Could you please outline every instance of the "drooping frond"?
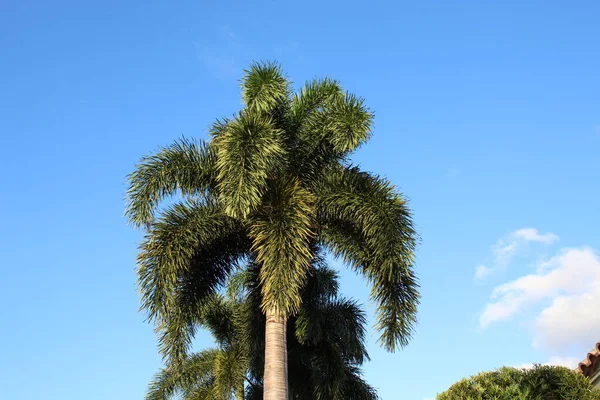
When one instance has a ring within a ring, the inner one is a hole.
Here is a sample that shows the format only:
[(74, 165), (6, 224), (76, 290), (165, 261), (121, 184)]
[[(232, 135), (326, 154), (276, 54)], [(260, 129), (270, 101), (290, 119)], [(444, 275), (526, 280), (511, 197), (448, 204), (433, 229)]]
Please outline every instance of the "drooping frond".
[(242, 80), (242, 97), (247, 109), (261, 113), (270, 113), (278, 106), (287, 102), (290, 95), (290, 83), (284, 75), (279, 65), (270, 61), (265, 63), (253, 63), (248, 71), (247, 69)]
[(167, 368), (162, 370), (156, 374), (149, 386), (145, 399), (148, 400), (171, 400), (177, 393), (186, 395), (201, 388), (210, 388), (214, 381), (214, 366), (216, 358), (220, 351), (216, 349), (209, 349), (193, 355), (185, 360), (176, 370)]
[(214, 155), (210, 147), (205, 143), (184, 139), (160, 150), (157, 154), (143, 158), (136, 167), (135, 171), (128, 176), (129, 186), (127, 193), (128, 203), (126, 210), (126, 214), (132, 224), (139, 227), (149, 224), (153, 221), (156, 209), (161, 200), (174, 194), (179, 190), (186, 195), (201, 194), (214, 186), (215, 176)]
[(338, 400), (378, 400), (379, 398), (376, 390), (363, 379), (359, 368), (354, 366), (347, 366), (345, 371), (346, 377), (343, 387), (343, 396)]
[(190, 200), (183, 203), (178, 203), (167, 209), (161, 219), (154, 223), (141, 246), (141, 251), (138, 257), (138, 267), (139, 285), (142, 295), (142, 308), (147, 311), (152, 320), (161, 312), (175, 307), (175, 291), (181, 277), (188, 271), (194, 257), (198, 255), (202, 257), (203, 248), (217, 240), (240, 230), (239, 226), (236, 221), (226, 216), (218, 205)]
[(260, 266), (254, 261), (248, 264), (243, 274), (243, 282), (245, 295), (244, 301), (240, 303), (240, 313), (242, 320), (243, 335), (239, 335), (243, 345), (251, 356), (249, 360), (249, 372), (251, 377), (261, 378), (264, 370), (265, 340), (265, 324), (266, 320), (265, 315), (261, 309), (262, 298), (260, 280), (259, 276), (260, 272)]
[(321, 346), (311, 357), (310, 362), (312, 366), (310, 378), (313, 389), (313, 399), (318, 400), (343, 399), (343, 384), (345, 376), (345, 365), (342, 358), (340, 349), (336, 346)]
[(343, 358), (347, 363), (356, 364), (361, 364), (369, 358), (366, 348), (366, 316), (356, 301), (345, 299), (337, 299), (328, 304), (324, 311), (329, 328), (325, 330), (327, 338), (327, 342), (338, 345), (343, 351)]
[(216, 359), (215, 368), (215, 373), (214, 392), (220, 395), (223, 400), (233, 399), (235, 394), (242, 394), (244, 391), (244, 384), (247, 368), (247, 364), (246, 355), (234, 348), (230, 348), (219, 353)]
[(202, 301), (218, 290), (235, 267), (238, 260), (245, 256), (249, 248), (249, 244), (239, 224), (234, 220), (224, 215), (218, 205), (190, 201), (176, 204), (166, 211), (160, 220), (154, 223), (144, 242), (138, 259), (139, 263), (138, 275), (143, 305), (150, 318), (157, 323), (156, 329), (159, 337), (159, 350), (167, 362), (177, 364), (184, 359), (193, 338), (201, 309)]
[(318, 188), (318, 217), (323, 227), (320, 237), (326, 245), (370, 280), (372, 287), (371, 297), (377, 302), (377, 328), (382, 331), (380, 341), (388, 351), (394, 351), (398, 345), (403, 346), (407, 344), (416, 323), (416, 311), (419, 300), (418, 284), (412, 269), (417, 238), (412, 222), (411, 214), (405, 200), (396, 192), (391, 184), (385, 180), (360, 171), (356, 168), (345, 168), (339, 167), (328, 171), (327, 175)]
[(365, 326), (366, 318), (364, 313), (356, 302), (345, 299), (336, 299), (323, 304), (307, 305), (303, 306), (295, 322), (295, 334), (300, 343), (308, 345), (317, 345), (324, 342), (329, 346), (337, 347), (344, 361), (353, 364), (360, 364), (369, 359), (365, 344), (366, 336)]
[(297, 311), (301, 304), (301, 291), (313, 257), (311, 244), (313, 235), (314, 213), (314, 197), (311, 192), (301, 186), (298, 180), (293, 179), (286, 182), (279, 181), (271, 191), (264, 207), (264, 213), (256, 216), (250, 228), (250, 235), (253, 241), (252, 249), (256, 255), (256, 260), (260, 265), (260, 279), (262, 294), (262, 308), (281, 316), (285, 317)]
[(221, 348), (232, 347), (236, 341), (238, 332), (235, 319), (236, 319), (236, 305), (230, 301), (225, 300), (221, 295), (215, 295), (203, 305), (198, 323), (201, 327), (207, 329)]
[(303, 304), (321, 304), (331, 300), (338, 296), (339, 288), (339, 277), (336, 271), (330, 268), (327, 264), (324, 257), (323, 250), (315, 245), (313, 260), (311, 260), (311, 269), (307, 280), (302, 292), (302, 298)]
[(198, 321), (200, 317), (200, 306), (193, 310), (184, 310), (177, 308), (170, 309), (167, 314), (163, 314), (156, 324), (155, 331), (158, 337), (158, 347), (159, 351), (167, 365), (171, 368), (177, 369), (185, 360), (187, 356), (193, 339), (198, 329)]
[(218, 156), (216, 162), (219, 197), (228, 215), (238, 218), (245, 218), (259, 206), (262, 197), (266, 190), (268, 177), (282, 165), (285, 152), (283, 133), (272, 125), (271, 117), (254, 113), (242, 113), (234, 119), (229, 121), (218, 129), (212, 143)]

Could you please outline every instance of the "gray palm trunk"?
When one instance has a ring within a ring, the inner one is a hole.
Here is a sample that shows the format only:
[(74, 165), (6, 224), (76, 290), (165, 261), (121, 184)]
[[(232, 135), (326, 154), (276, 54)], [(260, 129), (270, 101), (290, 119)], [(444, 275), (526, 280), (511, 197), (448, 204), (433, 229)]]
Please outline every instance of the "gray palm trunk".
[(287, 345), (286, 334), (286, 320), (278, 316), (275, 313), (271, 312), (266, 315), (265, 346), (265, 359), (264, 382), (264, 400), (288, 400), (289, 396), (288, 391)]

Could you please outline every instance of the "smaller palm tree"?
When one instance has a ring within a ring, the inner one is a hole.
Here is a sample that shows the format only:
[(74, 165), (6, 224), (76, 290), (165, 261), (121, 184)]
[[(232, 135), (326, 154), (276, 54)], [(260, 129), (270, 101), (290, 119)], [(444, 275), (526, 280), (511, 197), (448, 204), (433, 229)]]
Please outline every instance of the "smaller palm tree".
[(176, 367), (171, 366), (160, 371), (154, 378), (150, 385), (146, 400), (164, 400), (169, 399), (178, 394), (189, 400), (227, 400), (233, 398), (244, 399), (246, 373), (248, 368), (248, 353), (246, 343), (243, 339), (245, 322), (240, 313), (243, 304), (236, 300), (219, 295), (214, 295), (205, 305), (203, 309), (198, 315), (197, 322), (198, 326), (208, 330), (211, 334), (216, 343), (216, 347), (198, 352), (188, 357)]
[[(232, 399), (261, 400), (263, 395), (264, 348), (265, 342), (265, 316), (260, 307), (259, 268), (251, 264), (245, 271), (232, 277), (226, 296), (214, 295), (199, 314), (197, 325), (210, 331), (216, 343), (216, 347), (198, 352), (188, 357), (177, 368), (171, 366), (160, 371), (151, 383), (146, 400), (168, 400), (179, 394), (186, 400), (224, 400)], [(356, 303), (338, 296), (337, 275), (323, 263), (322, 258), (317, 258), (313, 264), (307, 285), (303, 291), (303, 307), (295, 318), (288, 320), (287, 350), (291, 355), (289, 369), (290, 400), (374, 400), (378, 398), (375, 390), (365, 382), (361, 375), (360, 366), (368, 357), (365, 345), (365, 316)]]

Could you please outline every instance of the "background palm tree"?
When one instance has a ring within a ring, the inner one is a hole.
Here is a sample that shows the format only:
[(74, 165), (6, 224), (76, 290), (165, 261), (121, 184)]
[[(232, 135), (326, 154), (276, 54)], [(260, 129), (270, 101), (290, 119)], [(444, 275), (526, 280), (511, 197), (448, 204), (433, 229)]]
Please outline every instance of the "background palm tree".
[[(407, 203), (388, 181), (350, 165), (349, 155), (369, 138), (373, 115), (365, 106), (362, 99), (343, 91), (338, 82), (328, 79), (309, 82), (296, 94), (292, 93), (290, 84), (276, 64), (253, 64), (242, 80), (242, 96), (246, 107), (230, 119), (219, 120), (211, 128), (211, 142), (204, 143), (182, 140), (142, 160), (130, 177), (128, 217), (136, 226), (146, 226), (150, 233), (142, 244), (139, 259), (139, 277), (143, 306), (157, 326), (161, 351), (168, 363), (179, 364), (183, 359), (195, 329), (189, 317), (201, 302), (222, 285), (240, 260), (248, 259), (258, 265), (261, 285), (261, 306), (266, 316), (265, 343), (264, 400), (288, 399), (286, 328), (288, 319), (299, 311), (302, 303), (301, 291), (305, 284), (315, 250), (321, 245), (342, 258), (371, 284), (372, 298), (377, 305), (377, 328), (381, 331), (380, 342), (389, 352), (407, 343), (414, 327), (418, 300), (418, 285), (413, 270), (416, 235)], [(155, 219), (161, 200), (178, 192), (186, 199), (166, 209)]]
[[(262, 386), (264, 335), (264, 315), (260, 309), (260, 291), (258, 279), (258, 268), (252, 266), (243, 273), (236, 275), (230, 284), (227, 297), (217, 295), (204, 310), (198, 325), (209, 330), (217, 344), (217, 348), (204, 350), (189, 357), (176, 369), (166, 367), (156, 375), (149, 389), (146, 400), (169, 400), (179, 393), (183, 398), (191, 400), (226, 400), (233, 397), (237, 399), (258, 400), (263, 399)], [(338, 297), (338, 284), (335, 272), (325, 266), (321, 259), (317, 259), (302, 294), (303, 303), (298, 317), (288, 320), (288, 349), (291, 356), (290, 371), (290, 399), (299, 400), (327, 399), (334, 400), (377, 400), (376, 391), (362, 379), (359, 367), (368, 356), (364, 343), (365, 337), (365, 315), (354, 302)]]

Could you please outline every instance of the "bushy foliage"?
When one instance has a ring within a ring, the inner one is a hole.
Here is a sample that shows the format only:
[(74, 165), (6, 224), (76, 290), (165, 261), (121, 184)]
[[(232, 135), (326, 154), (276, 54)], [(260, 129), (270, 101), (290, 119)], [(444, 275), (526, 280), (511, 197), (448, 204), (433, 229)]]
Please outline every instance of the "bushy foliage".
[(587, 378), (565, 367), (536, 365), (530, 369), (521, 369), (505, 367), (495, 371), (481, 373), (462, 380), (454, 384), (447, 391), (437, 395), (437, 400), (600, 400), (600, 391), (592, 387)]

